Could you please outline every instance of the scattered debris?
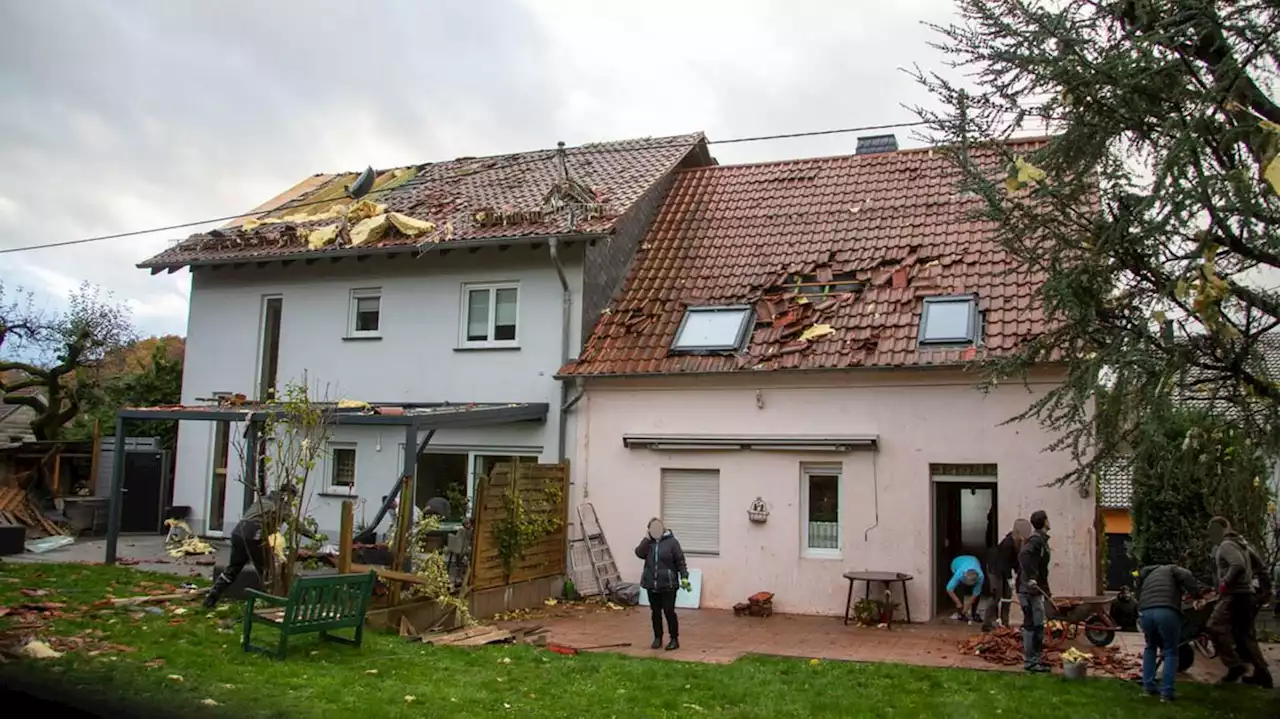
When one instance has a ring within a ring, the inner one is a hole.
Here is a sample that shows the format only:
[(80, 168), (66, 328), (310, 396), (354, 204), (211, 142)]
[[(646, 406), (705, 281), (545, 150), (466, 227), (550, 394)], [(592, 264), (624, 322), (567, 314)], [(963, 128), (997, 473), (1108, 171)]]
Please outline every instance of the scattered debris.
[(63, 653), (56, 651), (45, 642), (36, 640), (32, 640), (25, 644), (21, 650), (21, 655), (25, 657), (37, 659), (52, 659), (62, 657)]
[[(63, 530), (46, 516), (37, 504), (31, 499), (26, 490), (16, 486), (2, 486), (0, 490), (0, 524), (22, 525), (28, 528), (27, 536), (33, 539), (40, 537), (59, 537), (64, 535)], [(28, 550), (33, 542), (27, 541)], [(46, 550), (30, 550), (34, 551), (48, 551)], [(73, 543), (74, 539), (68, 537)]]
[(602, 645), (586, 647), (573, 647), (552, 643), (547, 643), (547, 649), (555, 653), (570, 656), (575, 656), (586, 651), (605, 649), (623, 648), (632, 646), (630, 642)]
[(215, 700), (211, 698), (206, 698), (201, 701), (201, 704), (207, 706), (218, 706), (221, 704)]
[[(993, 632), (975, 635), (958, 643), (960, 651), (968, 655), (976, 655), (989, 662), (1009, 666), (1022, 664), (1024, 660), (1022, 639), (1020, 630), (1007, 627), (998, 627)], [(1091, 648), (1089, 652), (1082, 652), (1073, 648), (1066, 650), (1069, 657), (1087, 656), (1091, 667), (1123, 679), (1129, 679), (1137, 676), (1139, 665), (1137, 658), (1124, 653), (1117, 647)], [(1047, 665), (1060, 668), (1063, 664), (1064, 652), (1046, 645), (1044, 652), (1044, 660)]]
[(479, 626), (447, 632), (430, 632), (411, 639), (438, 646), (478, 646), (490, 644), (519, 643), (541, 646), (547, 644), (546, 631), (541, 624), (506, 629), (490, 626)]

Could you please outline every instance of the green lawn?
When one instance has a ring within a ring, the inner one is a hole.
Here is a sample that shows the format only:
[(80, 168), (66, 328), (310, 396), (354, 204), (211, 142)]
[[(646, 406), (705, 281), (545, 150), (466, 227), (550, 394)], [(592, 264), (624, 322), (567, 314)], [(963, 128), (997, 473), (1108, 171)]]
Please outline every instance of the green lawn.
[[(301, 717), (461, 717), (509, 715), (524, 717), (799, 717), (804, 716), (991, 717), (1001, 714), (1035, 719), (1101, 717), (1255, 717), (1276, 716), (1273, 693), (1242, 686), (1220, 688), (1183, 684), (1176, 708), (1142, 698), (1135, 684), (1101, 678), (1070, 684), (1057, 677), (881, 665), (750, 658), (725, 666), (641, 659), (604, 654), (565, 657), (528, 647), (436, 648), (370, 633), (362, 650), (300, 638), (283, 664), (240, 652), (238, 626), (228, 626), (239, 606), (208, 614), (192, 604), (184, 615), (92, 606), (110, 592), (120, 597), (157, 590), (175, 578), (104, 566), (0, 564), (0, 607), (33, 602), (64, 602), (63, 613), (39, 633), (42, 638), (81, 636), (97, 641), (57, 659), (11, 661), (0, 666), (0, 679), (55, 684), (62, 693), (75, 688), (91, 698), (123, 697), (167, 708), (172, 716)], [(13, 621), (13, 614), (0, 619), (0, 632)]]

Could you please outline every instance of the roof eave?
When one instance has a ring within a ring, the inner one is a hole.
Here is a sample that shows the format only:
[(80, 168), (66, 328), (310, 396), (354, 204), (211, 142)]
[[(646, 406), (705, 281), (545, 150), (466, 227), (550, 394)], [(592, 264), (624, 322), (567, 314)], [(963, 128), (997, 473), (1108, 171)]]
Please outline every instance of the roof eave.
[(492, 245), (535, 244), (555, 239), (559, 241), (591, 241), (609, 238), (611, 231), (586, 233), (564, 233), (537, 235), (492, 237), (410, 245), (362, 247), (323, 251), (302, 251), (266, 256), (224, 258), (161, 262), (149, 260), (136, 264), (137, 269), (149, 269), (154, 274), (164, 270), (175, 271), (184, 267), (218, 266), (335, 258), (343, 258), (414, 253), (421, 255), (434, 251), (475, 248)]

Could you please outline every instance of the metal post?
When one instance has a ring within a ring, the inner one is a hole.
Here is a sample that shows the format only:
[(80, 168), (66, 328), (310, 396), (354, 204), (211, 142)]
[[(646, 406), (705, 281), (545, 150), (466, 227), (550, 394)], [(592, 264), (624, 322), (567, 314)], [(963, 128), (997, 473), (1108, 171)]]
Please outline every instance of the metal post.
[(418, 427), (416, 423), (406, 424), (405, 431), (403, 466), (402, 476), (409, 478), (403, 493), (402, 501), (409, 502), (411, 509), (416, 506), (415, 499), (416, 470), (418, 447), (417, 437)]
[(108, 530), (104, 563), (110, 565), (115, 564), (117, 559), (118, 537), (120, 532), (123, 496), (123, 486), (125, 462), (125, 418), (117, 416), (116, 420), (113, 452), (112, 481), (109, 509)]
[(257, 460), (257, 449), (259, 428), (257, 423), (253, 421), (253, 415), (249, 414), (245, 437), (244, 467), (241, 479), (244, 485), (244, 492), (242, 512), (247, 511), (254, 501), (255, 495)]

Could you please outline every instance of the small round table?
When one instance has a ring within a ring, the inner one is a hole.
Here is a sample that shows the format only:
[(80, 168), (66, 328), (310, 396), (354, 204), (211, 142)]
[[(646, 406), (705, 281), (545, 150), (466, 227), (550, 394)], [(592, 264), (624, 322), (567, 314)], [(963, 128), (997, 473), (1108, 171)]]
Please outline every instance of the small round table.
[(852, 571), (843, 573), (843, 577), (849, 581), (849, 585), (844, 618), (844, 625), (849, 623), (853, 589), (855, 581), (863, 581), (867, 584), (865, 598), (869, 599), (871, 583), (876, 582), (883, 583), (888, 591), (893, 583), (901, 583), (903, 603), (908, 624), (911, 620), (908, 591), (906, 583), (913, 579), (912, 575), (896, 572), (872, 571)]

